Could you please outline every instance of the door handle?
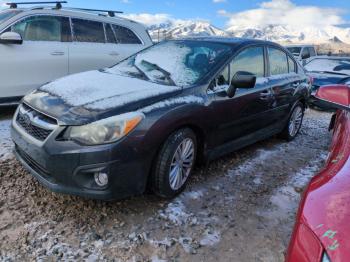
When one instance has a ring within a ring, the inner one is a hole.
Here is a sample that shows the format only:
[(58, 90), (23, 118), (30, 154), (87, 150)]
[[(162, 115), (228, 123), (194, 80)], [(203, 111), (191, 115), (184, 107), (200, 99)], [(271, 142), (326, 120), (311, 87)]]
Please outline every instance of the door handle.
[(65, 52), (59, 51), (55, 51), (51, 53), (51, 55), (56, 56), (62, 56), (66, 53)]
[(261, 92), (260, 95), (260, 99), (263, 100), (267, 100), (272, 97), (273, 94), (271, 90), (265, 90)]
[(110, 52), (109, 55), (112, 56), (119, 56), (119, 53), (115, 52)]

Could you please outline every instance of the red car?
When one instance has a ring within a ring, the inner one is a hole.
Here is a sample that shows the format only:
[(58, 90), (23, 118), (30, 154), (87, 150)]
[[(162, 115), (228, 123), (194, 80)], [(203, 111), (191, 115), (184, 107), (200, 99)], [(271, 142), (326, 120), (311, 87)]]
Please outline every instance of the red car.
[(312, 179), (308, 187), (305, 192), (300, 205), (294, 230), (286, 257), (286, 261), (291, 262), (306, 262), (350, 261), (350, 87), (346, 85), (332, 85), (320, 88), (316, 94), (317, 98), (328, 107), (329, 106), (339, 109), (332, 119), (330, 127), (334, 129), (333, 138), (330, 153), (326, 165), (322, 171)]

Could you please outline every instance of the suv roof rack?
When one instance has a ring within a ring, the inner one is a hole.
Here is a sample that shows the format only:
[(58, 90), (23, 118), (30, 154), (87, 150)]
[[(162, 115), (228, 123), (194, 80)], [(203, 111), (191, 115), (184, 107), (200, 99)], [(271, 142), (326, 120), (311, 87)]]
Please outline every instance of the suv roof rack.
[(67, 9), (80, 11), (95, 12), (99, 12), (106, 13), (111, 17), (115, 17), (115, 14), (120, 14), (124, 13), (122, 11), (106, 10), (95, 9), (79, 8), (64, 8)]
[(66, 4), (68, 2), (66, 1), (46, 1), (44, 2), (16, 2), (6, 3), (10, 8), (15, 9), (19, 6), (17, 5), (25, 5), (42, 4), (56, 4), (56, 9), (60, 9), (62, 8), (62, 4)]

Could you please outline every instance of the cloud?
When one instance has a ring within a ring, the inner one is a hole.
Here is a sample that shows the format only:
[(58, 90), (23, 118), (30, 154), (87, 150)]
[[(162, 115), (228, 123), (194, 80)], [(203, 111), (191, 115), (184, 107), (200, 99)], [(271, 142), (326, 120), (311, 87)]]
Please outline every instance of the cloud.
[(157, 14), (141, 13), (139, 14), (128, 14), (122, 15), (123, 17), (142, 23), (147, 26), (155, 25), (159, 25), (159, 24), (171, 22), (175, 20), (171, 15), (161, 13)]
[(224, 3), (228, 1), (225, 0), (212, 0), (212, 2), (216, 4), (219, 3)]
[(4, 1), (0, 0), (0, 10), (9, 7), (5, 4), (9, 1), (4, 0), (2, 0)]
[(129, 0), (120, 0), (121, 2), (121, 3), (125, 4), (129, 4), (132, 2)]
[(343, 11), (335, 8), (323, 8), (315, 6), (299, 6), (288, 0), (272, 0), (270, 1), (261, 3), (258, 8), (235, 13), (231, 13), (226, 10), (219, 10), (217, 14), (228, 18), (227, 27), (236, 29), (257, 28), (269, 25), (287, 25), (299, 28), (310, 26), (320, 28), (332, 25), (340, 25), (346, 22), (342, 18)]

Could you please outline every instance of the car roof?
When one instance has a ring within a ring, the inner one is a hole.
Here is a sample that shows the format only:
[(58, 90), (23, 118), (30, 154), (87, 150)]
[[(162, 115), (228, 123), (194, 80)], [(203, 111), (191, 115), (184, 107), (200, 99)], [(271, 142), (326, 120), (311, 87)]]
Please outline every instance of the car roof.
[(62, 15), (73, 16), (79, 16), (87, 19), (98, 20), (108, 21), (112, 23), (114, 22), (121, 21), (135, 24), (144, 26), (142, 24), (137, 22), (120, 16), (116, 14), (114, 17), (109, 16), (102, 12), (94, 11), (81, 10), (73, 8), (65, 7), (63, 7), (59, 9), (54, 8), (51, 6), (31, 6), (33, 7), (25, 8), (8, 8), (1, 11), (13, 10), (17, 10), (22, 12), (20, 13), (29, 13), (42, 12), (46, 12), (50, 14)]

